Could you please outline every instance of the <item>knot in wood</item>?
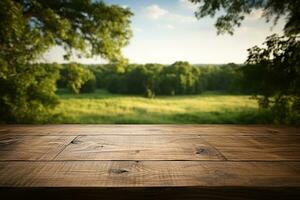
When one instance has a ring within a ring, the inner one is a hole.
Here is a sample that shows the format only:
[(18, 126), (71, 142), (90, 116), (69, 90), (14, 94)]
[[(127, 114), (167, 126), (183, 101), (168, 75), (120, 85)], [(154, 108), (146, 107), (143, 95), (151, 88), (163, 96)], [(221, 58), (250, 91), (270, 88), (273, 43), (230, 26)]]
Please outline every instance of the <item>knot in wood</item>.
[(78, 144), (82, 141), (78, 140), (75, 139), (71, 141), (71, 144)]
[(119, 174), (128, 173), (129, 171), (125, 169), (113, 169), (112, 168), (111, 173)]
[(207, 149), (200, 147), (198, 148), (196, 148), (196, 154), (207, 154), (207, 152), (208, 154)]

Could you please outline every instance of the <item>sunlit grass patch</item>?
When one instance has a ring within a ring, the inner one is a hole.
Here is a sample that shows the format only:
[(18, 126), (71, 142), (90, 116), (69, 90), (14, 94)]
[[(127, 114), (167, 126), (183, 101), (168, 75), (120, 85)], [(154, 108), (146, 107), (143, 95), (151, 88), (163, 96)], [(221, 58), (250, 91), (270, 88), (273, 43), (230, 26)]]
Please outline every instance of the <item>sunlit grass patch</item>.
[(175, 123), (194, 124), (203, 123), (208, 124), (212, 123), (216, 124), (223, 123), (243, 124), (250, 123), (270, 123), (272, 120), (270, 114), (260, 110), (257, 105), (256, 101), (245, 95), (234, 95), (215, 93), (205, 93), (201, 95), (181, 96), (167, 96), (157, 97), (153, 99), (149, 99), (137, 96), (119, 95), (114, 95), (110, 94), (105, 91), (100, 90), (95, 93), (89, 94), (83, 94), (77, 95), (64, 92), (60, 92), (61, 103), (54, 112), (58, 114), (56, 118), (53, 119), (52, 123), (123, 123), (127, 124), (136, 123), (147, 123), (170, 124)]

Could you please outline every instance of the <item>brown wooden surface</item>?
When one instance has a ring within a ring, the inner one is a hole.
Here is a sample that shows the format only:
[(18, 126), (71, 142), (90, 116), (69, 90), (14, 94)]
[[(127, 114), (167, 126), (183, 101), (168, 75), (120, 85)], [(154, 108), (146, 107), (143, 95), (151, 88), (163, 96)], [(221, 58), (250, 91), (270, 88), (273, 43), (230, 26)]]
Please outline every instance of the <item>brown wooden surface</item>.
[(173, 136), (143, 135), (104, 135), (102, 136), (79, 136), (74, 139), (71, 144), (66, 147), (64, 151), (57, 156), (57, 160), (223, 160), (222, 155), (214, 148), (198, 136), (178, 135)]
[[(136, 189), (140, 192), (131, 192), (127, 199), (138, 199), (138, 195), (144, 192), (151, 197), (159, 194), (162, 190), (154, 188), (167, 188), (162, 193), (164, 198), (183, 199), (196, 199), (200, 198), (213, 199), (234, 199), (239, 196), (245, 199), (257, 198), (260, 192), (265, 197), (279, 197), (285, 199), (300, 199), (300, 131), (298, 127), (252, 125), (239, 126), (235, 125), (108, 125), (0, 125), (0, 194), (10, 198), (25, 195), (35, 197), (43, 193), (49, 193), (48, 197), (52, 196), (54, 191), (63, 194), (57, 199), (79, 198), (84, 191), (91, 192), (93, 198), (116, 196), (117, 187), (120, 195), (129, 188)], [(249, 192), (250, 196), (244, 195), (243, 190)], [(182, 194), (193, 191), (188, 195)], [(282, 191), (280, 194), (273, 191)], [(50, 187), (55, 189), (46, 189)]]
[(60, 135), (58, 136), (67, 135), (102, 135), (106, 134), (110, 135), (112, 134), (131, 135), (135, 134), (148, 135), (150, 134), (155, 135), (162, 135), (168, 134), (172, 135), (177, 134), (182, 135), (191, 134), (210, 135), (208, 136), (217, 135), (233, 135), (231, 136), (240, 135), (268, 135), (272, 136), (281, 135), (300, 135), (300, 129), (297, 127), (293, 127), (269, 125), (268, 126), (262, 125), (70, 125), (66, 124), (66, 125), (6, 125), (0, 125), (0, 131), (1, 135)]
[(272, 136), (274, 137), (266, 136), (203, 136), (202, 138), (210, 144), (217, 149), (229, 160), (263, 160), (261, 161), (270, 160), (300, 160), (300, 136)]
[(83, 161), (43, 162), (39, 161), (35, 162), (29, 162), (23, 161), (19, 162), (0, 162), (0, 172), (1, 186), (30, 187), (126, 187), (149, 187), (192, 186), (196, 187), (211, 186), (219, 186), (268, 187), (290, 186), (291, 187), (300, 186), (300, 163), (296, 162), (283, 163), (279, 162), (233, 162), (183, 161)]
[(72, 141), (73, 137), (71, 136), (12, 136), (0, 136), (0, 160), (50, 160), (55, 158), (65, 147), (67, 145)]

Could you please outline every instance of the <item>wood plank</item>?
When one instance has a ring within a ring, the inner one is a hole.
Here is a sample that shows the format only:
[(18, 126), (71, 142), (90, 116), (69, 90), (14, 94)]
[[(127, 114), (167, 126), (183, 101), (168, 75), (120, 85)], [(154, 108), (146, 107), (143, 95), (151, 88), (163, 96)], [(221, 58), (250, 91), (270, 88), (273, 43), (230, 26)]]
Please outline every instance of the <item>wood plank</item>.
[(47, 135), (69, 135), (69, 129), (73, 127), (73, 125), (0, 125), (0, 131), (1, 135), (31, 135), (35, 136), (36, 135), (40, 136)]
[(75, 138), (72, 136), (0, 136), (0, 160), (49, 160), (55, 158), (60, 151)]
[(300, 160), (300, 137), (298, 136), (243, 136), (200, 136), (210, 144), (220, 151), (228, 160)]
[(6, 199), (91, 199), (219, 199), (300, 199), (300, 131), (298, 127), (251, 125), (114, 125), (0, 125), (0, 195)]
[(101, 135), (105, 134), (109, 135), (113, 134), (130, 135), (135, 134), (142, 135), (155, 134), (160, 135), (165, 134), (172, 135), (177, 134), (181, 135), (185, 134), (212, 135), (275, 135), (300, 135), (300, 127), (292, 127), (268, 125), (269, 126), (261, 125), (70, 125), (64, 124), (66, 125), (0, 125), (0, 131), (1, 135), (61, 135)]
[(74, 140), (57, 156), (56, 160), (221, 160), (224, 158), (213, 147), (207, 144), (204, 140), (197, 136), (182, 136), (174, 135), (176, 136), (140, 135), (129, 135), (131, 136), (123, 135), (105, 135), (101, 136), (79, 136)]
[(300, 188), (300, 162), (221, 162), (217, 161), (213, 162), (201, 161), (141, 161), (137, 162), (133, 161), (63, 161), (42, 162), (40, 161), (30, 162), (21, 161), (17, 162), (2, 162), (0, 164), (0, 187), (296, 187)]

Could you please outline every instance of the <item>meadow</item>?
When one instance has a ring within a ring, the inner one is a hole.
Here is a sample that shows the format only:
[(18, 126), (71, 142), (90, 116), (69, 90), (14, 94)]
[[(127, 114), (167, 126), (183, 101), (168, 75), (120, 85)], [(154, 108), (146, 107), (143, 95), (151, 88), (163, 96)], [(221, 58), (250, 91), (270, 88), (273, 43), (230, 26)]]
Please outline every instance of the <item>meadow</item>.
[(272, 119), (269, 113), (258, 108), (257, 101), (246, 95), (237, 95), (213, 92), (205, 92), (200, 95), (164, 96), (158, 96), (152, 99), (146, 98), (139, 96), (112, 94), (104, 90), (98, 90), (94, 93), (82, 94), (73, 94), (66, 91), (59, 91), (58, 94), (61, 102), (57, 108), (53, 111), (56, 115), (51, 121), (51, 123), (78, 123), (101, 124), (192, 124), (236, 124), (271, 123)]

